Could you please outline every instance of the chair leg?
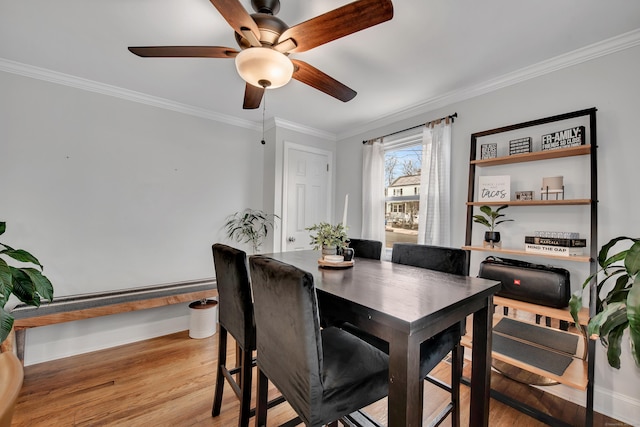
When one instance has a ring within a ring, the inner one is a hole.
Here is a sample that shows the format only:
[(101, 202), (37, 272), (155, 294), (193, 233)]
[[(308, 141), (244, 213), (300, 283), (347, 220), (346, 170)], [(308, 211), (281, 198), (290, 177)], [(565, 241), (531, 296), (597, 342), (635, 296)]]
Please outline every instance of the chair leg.
[(458, 342), (454, 347), (452, 351), (451, 378), (451, 401), (453, 406), (451, 416), (451, 427), (460, 427), (460, 385), (462, 374), (464, 358), (464, 347)]
[[(236, 357), (235, 366), (238, 367), (242, 367), (242, 350), (239, 344), (236, 341), (235, 348), (235, 359)], [(241, 385), (242, 381), (242, 375), (243, 373), (241, 368), (236, 375), (236, 383)]]
[(239, 346), (235, 348), (240, 353), (241, 379), (240, 390), (241, 388), (240, 405), (240, 414), (238, 426), (241, 427), (248, 427), (251, 408), (252, 369), (252, 352), (242, 350)]
[(264, 374), (258, 367), (257, 371), (258, 375), (257, 383), (256, 404), (256, 416), (255, 427), (266, 427), (267, 423), (267, 412), (268, 382), (268, 378)]
[(225, 379), (222, 368), (226, 365), (227, 342), (227, 330), (219, 324), (218, 341), (218, 346), (217, 373), (214, 398), (212, 410), (212, 416), (214, 417), (220, 415)]

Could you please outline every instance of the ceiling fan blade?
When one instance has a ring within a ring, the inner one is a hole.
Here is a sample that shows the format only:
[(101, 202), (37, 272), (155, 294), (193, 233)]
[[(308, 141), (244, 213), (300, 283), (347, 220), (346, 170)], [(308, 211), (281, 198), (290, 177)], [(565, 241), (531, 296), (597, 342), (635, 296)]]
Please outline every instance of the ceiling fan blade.
[(191, 57), (214, 58), (234, 58), (239, 52), (232, 48), (216, 46), (152, 46), (150, 47), (129, 47), (128, 50), (136, 55), (143, 57)]
[(243, 109), (257, 109), (260, 105), (265, 89), (257, 87), (247, 83), (246, 85), (244, 97)]
[(260, 39), (260, 31), (258, 26), (250, 15), (238, 0), (210, 0), (217, 10), (234, 30), (237, 33), (247, 38), (252, 46), (261, 46)]
[(314, 67), (303, 61), (292, 59), (295, 67), (293, 74), (293, 78), (325, 93), (344, 102), (348, 102), (356, 96), (357, 92), (336, 80)]
[(283, 43), (290, 39), (294, 40), (296, 47), (289, 51), (294, 52), (303, 52), (326, 43), (389, 20), (393, 17), (393, 6), (391, 0), (359, 0), (336, 9), (289, 28), (279, 37), (279, 43)]

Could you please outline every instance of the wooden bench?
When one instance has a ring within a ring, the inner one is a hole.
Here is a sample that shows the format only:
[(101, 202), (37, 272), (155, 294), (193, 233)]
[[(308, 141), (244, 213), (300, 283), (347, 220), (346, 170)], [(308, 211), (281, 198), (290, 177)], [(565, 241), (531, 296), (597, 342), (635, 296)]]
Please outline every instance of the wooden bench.
[(15, 319), (12, 332), (2, 345), (3, 351), (13, 351), (14, 344), (19, 359), (24, 361), (24, 351), (26, 330), (30, 328), (49, 325), (139, 310), (190, 302), (217, 296), (216, 283), (215, 279), (204, 279), (167, 284), (98, 293), (92, 293), (57, 297), (50, 303), (45, 302), (39, 307), (22, 304), (17, 305), (11, 312)]

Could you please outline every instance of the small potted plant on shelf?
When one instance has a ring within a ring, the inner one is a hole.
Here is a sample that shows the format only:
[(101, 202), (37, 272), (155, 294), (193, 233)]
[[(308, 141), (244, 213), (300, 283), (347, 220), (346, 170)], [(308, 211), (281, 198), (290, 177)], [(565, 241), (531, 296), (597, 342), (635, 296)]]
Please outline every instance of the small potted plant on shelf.
[(316, 233), (310, 235), (311, 239), (311, 244), (315, 246), (312, 248), (316, 250), (321, 249), (323, 257), (327, 255), (336, 255), (339, 249), (341, 249), (346, 246), (347, 237), (346, 230), (342, 223), (335, 225), (325, 222), (321, 222), (305, 229)]
[[(7, 338), (13, 326), (14, 318), (5, 308), (11, 294), (15, 295), (19, 300), (26, 304), (39, 307), (42, 299), (53, 301), (53, 286), (47, 277), (42, 274), (43, 266), (33, 255), (22, 249), (15, 249), (0, 242), (0, 344)], [(27, 267), (16, 267), (9, 265), (4, 256), (20, 263), (32, 264), (39, 268)], [(0, 236), (6, 231), (6, 222), (0, 222)]]
[(269, 229), (274, 229), (275, 225), (275, 219), (280, 217), (274, 214), (268, 214), (260, 210), (256, 210), (248, 208), (243, 211), (235, 213), (227, 217), (224, 227), (228, 238), (243, 243), (251, 243), (252, 249), (254, 254), (258, 253), (260, 248), (267, 236)]
[(499, 244), (501, 237), (499, 232), (495, 231), (495, 228), (500, 224), (504, 222), (513, 221), (513, 219), (500, 219), (506, 216), (500, 212), (508, 207), (508, 205), (503, 205), (494, 210), (489, 205), (482, 205), (479, 210), (485, 215), (479, 214), (473, 216), (473, 221), (489, 228), (489, 231), (485, 232), (484, 243), (492, 248), (498, 244)]
[[(607, 349), (607, 358), (610, 366), (619, 369), (623, 335), (625, 329), (629, 328), (630, 344), (630, 349), (636, 365), (640, 370), (640, 238), (631, 238), (622, 236), (612, 239), (600, 249), (597, 261), (600, 268), (585, 280), (581, 289), (571, 296), (569, 305), (572, 316), (578, 325), (578, 313), (582, 307), (582, 294), (592, 280), (596, 280), (596, 315), (590, 319), (587, 328), (587, 334), (593, 339), (599, 338), (601, 342)], [(629, 248), (615, 253), (610, 253), (612, 248), (619, 243), (632, 244)]]

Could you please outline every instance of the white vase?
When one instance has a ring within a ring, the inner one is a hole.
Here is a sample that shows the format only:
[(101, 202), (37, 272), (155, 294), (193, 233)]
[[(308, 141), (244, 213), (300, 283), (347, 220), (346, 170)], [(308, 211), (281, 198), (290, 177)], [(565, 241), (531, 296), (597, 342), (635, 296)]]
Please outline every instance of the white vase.
[(328, 246), (324, 245), (322, 248), (322, 257), (324, 258), (325, 255), (336, 255), (337, 253), (337, 247), (335, 246)]

